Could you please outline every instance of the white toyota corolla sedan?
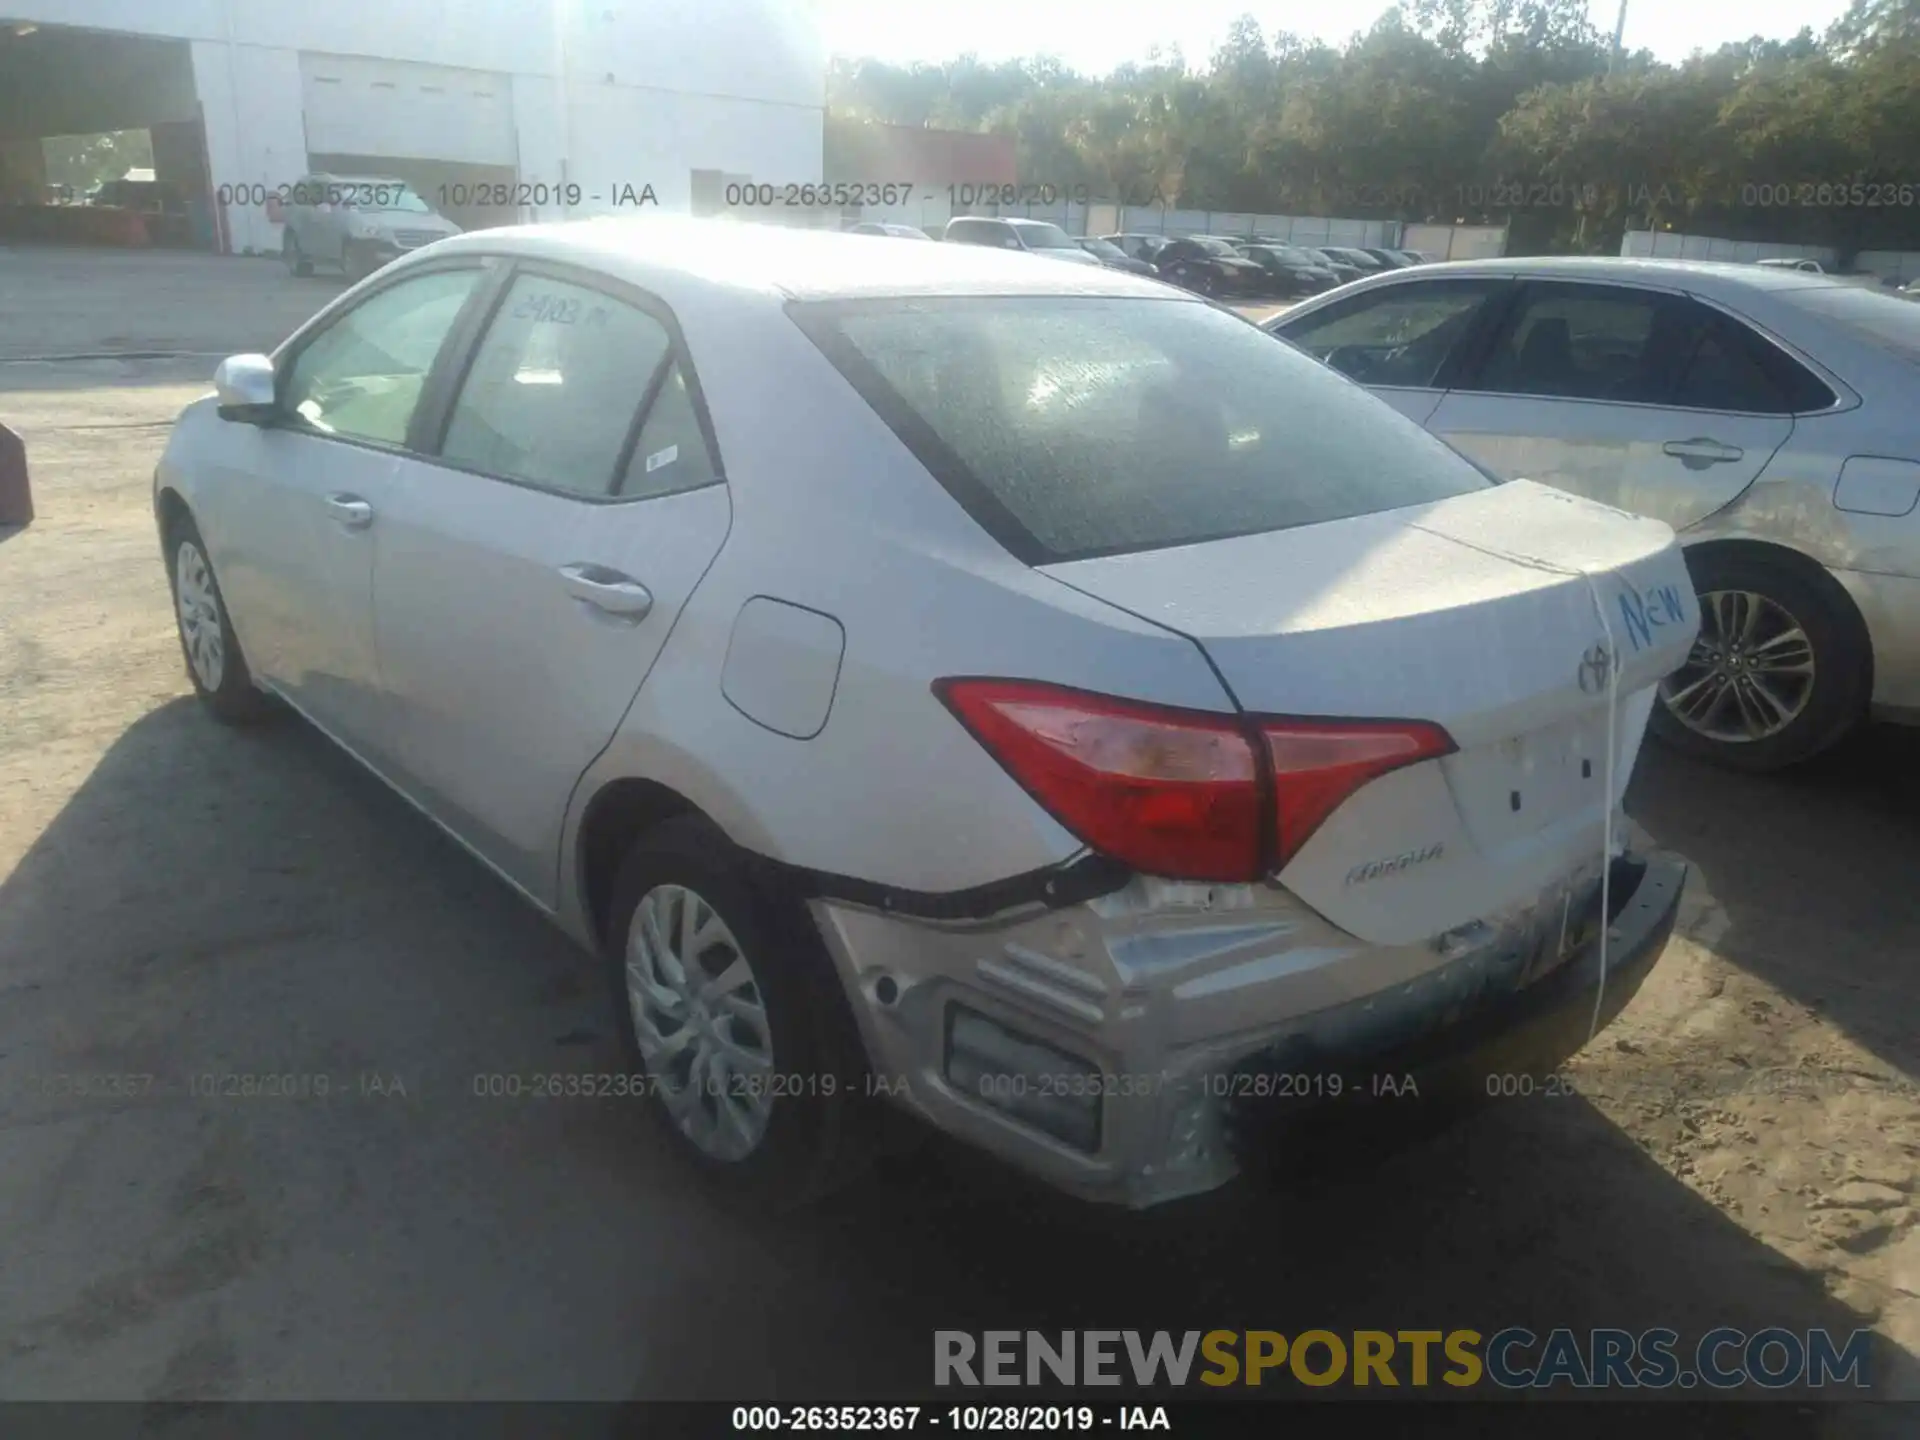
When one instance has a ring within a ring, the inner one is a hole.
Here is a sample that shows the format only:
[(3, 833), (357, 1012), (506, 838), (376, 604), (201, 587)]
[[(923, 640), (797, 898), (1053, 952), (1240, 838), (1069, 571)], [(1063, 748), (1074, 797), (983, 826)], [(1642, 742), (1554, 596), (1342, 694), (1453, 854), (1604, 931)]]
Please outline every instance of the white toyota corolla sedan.
[(1207, 302), (1104, 267), (1044, 266), (990, 250), (668, 219), (471, 233), (397, 261), (346, 293), (269, 356), (233, 356), (177, 424), (155, 477), (154, 504), (192, 685), (219, 719), (254, 719), (280, 700), (334, 739), (605, 961), (629, 1065), (598, 1092), (636, 1097), (722, 1185), (794, 1201), (852, 1173), (890, 1103), (1082, 1195), (1139, 1206), (1216, 1186), (1251, 1159), (1435, 1099), (1517, 1093), (1582, 1045), (1632, 996), (1669, 937), (1685, 867), (1626, 847), (1617, 811), (1661, 679), (1687, 658), (1699, 616), (1670, 528), (1527, 482), (1498, 484), (1362, 388)]

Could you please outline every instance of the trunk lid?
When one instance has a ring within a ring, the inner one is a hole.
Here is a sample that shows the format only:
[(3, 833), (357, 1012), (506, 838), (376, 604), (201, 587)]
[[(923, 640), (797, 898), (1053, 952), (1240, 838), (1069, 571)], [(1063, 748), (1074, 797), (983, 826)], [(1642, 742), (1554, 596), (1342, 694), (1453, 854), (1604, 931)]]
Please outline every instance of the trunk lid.
[[(1345, 800), (1279, 874), (1281, 883), (1359, 938), (1388, 945), (1430, 939), (1596, 872), (1607, 810), (1619, 803), (1642, 739), (1657, 681), (1681, 664), (1697, 631), (1698, 608), (1679, 547), (1669, 527), (1522, 480), (1427, 505), (1215, 542), (1045, 566), (1043, 573), (1200, 643), (1240, 706), (1252, 715), (1424, 720), (1444, 726), (1459, 750), (1374, 779)], [(1611, 794), (1606, 787), (1609, 682), (1616, 696)]]

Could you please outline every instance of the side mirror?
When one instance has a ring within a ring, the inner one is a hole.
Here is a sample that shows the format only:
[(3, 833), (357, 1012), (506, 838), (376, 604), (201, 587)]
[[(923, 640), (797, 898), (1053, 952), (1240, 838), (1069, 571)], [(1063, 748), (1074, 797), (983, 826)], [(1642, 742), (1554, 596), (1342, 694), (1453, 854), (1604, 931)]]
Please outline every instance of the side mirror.
[(271, 420), (277, 409), (276, 377), (270, 358), (259, 354), (241, 354), (229, 357), (220, 363), (214, 377), (218, 413), (222, 419), (258, 424)]

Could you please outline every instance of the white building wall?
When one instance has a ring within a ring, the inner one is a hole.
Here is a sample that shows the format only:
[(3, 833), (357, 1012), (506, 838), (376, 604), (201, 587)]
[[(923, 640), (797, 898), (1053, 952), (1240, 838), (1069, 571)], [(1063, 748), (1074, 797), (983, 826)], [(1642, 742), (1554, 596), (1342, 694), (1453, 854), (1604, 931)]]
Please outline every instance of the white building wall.
[(572, 99), (572, 160), (568, 178), (582, 186), (583, 202), (577, 213), (605, 213), (621, 208), (620, 196), (652, 188), (662, 209), (686, 210), (691, 202), (691, 173), (695, 168), (771, 182), (819, 181), (823, 165), (821, 127), (790, 107), (655, 90), (603, 87), (574, 92)]
[[(301, 102), (299, 56), (292, 50), (196, 41), (190, 47), (193, 72), (204, 118), (211, 182), (218, 194), (223, 186), (274, 185), (296, 181), (306, 168), (306, 146)], [(280, 226), (269, 221), (261, 205), (245, 203), (226, 205), (227, 247), (235, 253), (277, 253), (280, 247)]]
[[(195, 76), (206, 121), (214, 184), (292, 184), (306, 171), (300, 55), (361, 56), (492, 73), (510, 86), (521, 181), (581, 184), (583, 214), (605, 210), (620, 186), (652, 187), (664, 208), (686, 208), (694, 169), (779, 183), (822, 178), (826, 51), (812, 0), (2, 0), (10, 18), (191, 40)], [(234, 249), (278, 250), (278, 231), (259, 206), (233, 206), (226, 218)], [(367, 153), (418, 153), (411, 146)]]

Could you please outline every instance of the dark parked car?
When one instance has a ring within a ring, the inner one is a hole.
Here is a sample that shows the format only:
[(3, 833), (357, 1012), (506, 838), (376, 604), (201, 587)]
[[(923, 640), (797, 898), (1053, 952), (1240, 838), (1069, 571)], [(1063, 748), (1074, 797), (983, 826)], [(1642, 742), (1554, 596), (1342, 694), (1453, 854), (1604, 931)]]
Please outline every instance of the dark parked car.
[(944, 235), (946, 242), (1028, 251), (1045, 257), (1073, 263), (1096, 265), (1102, 262), (1087, 253), (1059, 226), (1050, 222), (1021, 218), (964, 216), (949, 220)]
[(1121, 233), (1098, 237), (1114, 245), (1130, 258), (1152, 264), (1156, 263), (1159, 252), (1170, 242), (1170, 237), (1158, 234), (1140, 233)]
[(1278, 293), (1287, 296), (1316, 294), (1340, 283), (1335, 273), (1304, 250), (1281, 244), (1255, 243), (1239, 246), (1241, 253), (1266, 271), (1270, 286)]
[(1333, 260), (1352, 266), (1360, 275), (1370, 275), (1394, 268), (1386, 264), (1364, 249), (1353, 247), (1319, 246), (1320, 251)]
[(910, 225), (886, 222), (868, 222), (862, 221), (847, 227), (847, 233), (927, 241), (932, 239), (924, 230)]
[(1082, 249), (1107, 266), (1146, 277), (1157, 277), (1159, 271), (1151, 262), (1134, 258), (1112, 242), (1098, 237), (1085, 237), (1076, 241)]
[(1243, 256), (1225, 239), (1200, 236), (1175, 239), (1161, 249), (1155, 259), (1161, 278), (1204, 295), (1221, 297), (1259, 295), (1268, 289), (1267, 272), (1259, 265)]
[(1365, 270), (1349, 261), (1339, 258), (1338, 251), (1323, 247), (1300, 247), (1307, 254), (1334, 273), (1338, 283), (1343, 284), (1367, 274), (1375, 273), (1375, 270)]
[(1384, 268), (1389, 269), (1407, 268), (1413, 263), (1402, 252), (1381, 247), (1363, 247), (1361, 252), (1379, 261)]
[(1405, 259), (1409, 266), (1413, 266), (1432, 263), (1433, 257), (1417, 250), (1403, 249), (1395, 252)]

